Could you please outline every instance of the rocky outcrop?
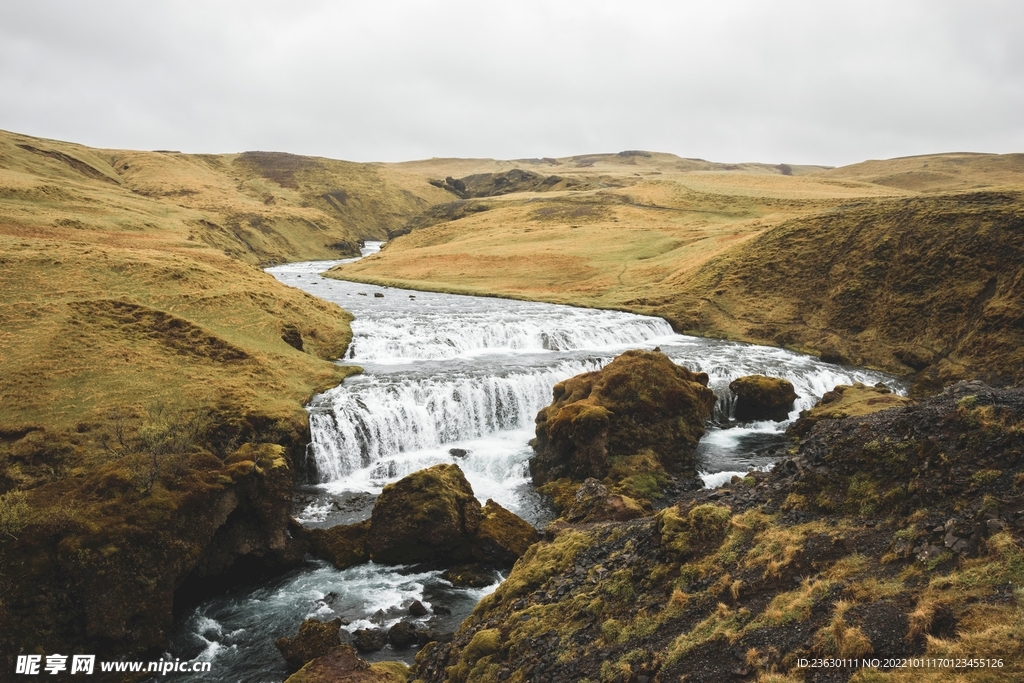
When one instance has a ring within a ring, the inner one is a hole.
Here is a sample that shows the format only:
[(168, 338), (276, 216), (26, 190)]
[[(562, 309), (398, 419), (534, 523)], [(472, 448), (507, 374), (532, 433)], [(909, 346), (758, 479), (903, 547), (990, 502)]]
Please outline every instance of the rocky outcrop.
[(854, 385), (838, 385), (823, 395), (818, 404), (809, 410), (801, 411), (799, 419), (792, 424), (787, 431), (790, 435), (805, 436), (811, 429), (820, 419), (836, 419), (865, 415), (895, 407), (910, 405), (915, 402), (911, 399), (894, 393), (882, 383), (870, 386), (855, 382)]
[(653, 453), (666, 471), (674, 473), (694, 473), (694, 455), (698, 441), (704, 433), (704, 423), (711, 415), (715, 399), (713, 392), (707, 388), (708, 376), (704, 373), (694, 373), (674, 363), (662, 352), (626, 351), (601, 370), (582, 374), (554, 386), (552, 404), (538, 412), (533, 457), (529, 463), (535, 486), (563, 478), (580, 481), (590, 477), (602, 479), (608, 474), (611, 457), (631, 455), (646, 449)]
[(448, 191), (462, 199), (490, 197), (520, 192), (545, 192), (553, 189), (566, 190), (581, 190), (601, 187), (602, 183), (591, 180), (582, 180), (574, 178), (567, 179), (556, 175), (544, 176), (532, 171), (520, 169), (512, 169), (505, 172), (475, 174), (459, 179), (448, 176), (443, 180), (430, 180), (430, 184)]
[[(173, 625), (173, 609), (235, 584), (302, 564), (306, 548), (288, 535), (294, 474), (280, 445), (247, 443), (223, 461), (201, 452), (182, 459), (181, 472), (171, 481), (171, 471), (146, 493), (137, 488), (138, 463), (129, 456), (110, 462), (80, 479), (36, 488), (32, 494), (37, 505), (55, 510), (48, 518), (39, 517), (16, 538), (0, 539), (2, 555), (24, 560), (8, 563), (0, 579), (0, 624), (0, 651), (14, 653), (44, 646), (51, 651), (68, 651), (73, 645), (117, 655), (163, 648)], [(85, 500), (68, 491), (69, 484), (91, 493)]]
[(644, 516), (651, 510), (646, 509), (637, 501), (627, 496), (611, 493), (607, 487), (595, 479), (589, 478), (575, 490), (566, 508), (562, 510), (561, 519), (570, 523), (585, 523), (607, 521), (624, 521)]
[[(1024, 388), (998, 390), (979, 383), (959, 383), (932, 399), (849, 418), (822, 416), (788, 459), (769, 473), (752, 473), (716, 490), (685, 493), (655, 515), (625, 521), (563, 525), (559, 532), (532, 546), (497, 590), (482, 601), (449, 643), (428, 644), (417, 658), (413, 679), (425, 683), (520, 680), (716, 681), (804, 679), (808, 670), (797, 667), (799, 658), (951, 656), (983, 641), (1002, 658), (998, 677), (1015, 680), (1024, 674), (1024, 646), (1014, 625), (1020, 611), (1010, 577), (1019, 577), (1024, 542)], [(834, 671), (827, 680), (846, 681), (854, 671)]]
[(315, 619), (308, 619), (303, 622), (296, 636), (292, 637), (283, 637), (274, 642), (276, 646), (292, 669), (299, 669), (309, 661), (327, 654), (333, 648), (341, 645), (340, 631), (342, 623), (340, 617), (324, 623)]
[(422, 562), (440, 562), (446, 565), (474, 562), (500, 567), (511, 566), (539, 536), (531, 525), (490, 499), (482, 508), (460, 468), (453, 464), (442, 464), (416, 472), (385, 487), (375, 503), (370, 519), (356, 524), (300, 532), (309, 541), (311, 552), (343, 568), (370, 560), (384, 564), (410, 564)]
[(736, 397), (735, 410), (735, 418), (740, 421), (768, 420), (785, 421), (797, 398), (793, 385), (788, 380), (760, 375), (749, 375), (733, 380), (728, 387)]
[(538, 532), (529, 524), (489, 498), (481, 511), (481, 518), (474, 536), (471, 555), (479, 562), (495, 566), (511, 566), (531, 545), (539, 540)]

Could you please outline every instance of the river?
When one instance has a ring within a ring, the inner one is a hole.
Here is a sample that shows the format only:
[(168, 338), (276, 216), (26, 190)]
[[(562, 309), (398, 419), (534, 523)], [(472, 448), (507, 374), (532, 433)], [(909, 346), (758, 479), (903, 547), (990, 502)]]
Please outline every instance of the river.
[[(619, 312), (501, 299), (411, 291), (322, 278), (317, 274), (342, 261), (287, 264), (267, 269), (280, 281), (336, 303), (354, 314), (352, 343), (344, 363), (362, 366), (365, 372), (314, 398), (308, 407), (312, 438), (305, 465), (314, 480), (297, 493), (296, 519), (311, 527), (353, 522), (368, 517), (374, 500), (384, 485), (432, 464), (458, 462), (481, 502), (490, 497), (539, 527), (551, 518), (550, 508), (531, 488), (527, 468), (535, 414), (550, 401), (553, 384), (584, 371), (598, 369), (627, 348), (659, 348), (676, 363), (710, 375), (710, 387), (719, 398), (716, 414), (697, 450), (706, 485), (714, 486), (750, 469), (771, 467), (788, 423), (762, 422), (737, 424), (729, 418), (733, 400), (727, 387), (732, 378), (757, 373), (787, 378), (799, 394), (791, 419), (837, 384), (884, 382), (900, 394), (907, 388), (897, 379), (877, 372), (823, 363), (815, 358), (780, 349), (675, 334), (664, 320)], [(211, 660), (212, 670), (203, 680), (263, 683), (282, 681), (288, 672), (272, 641), (295, 634), (304, 618), (344, 618), (348, 631), (371, 626), (389, 626), (405, 616), (412, 601), (451, 610), (451, 616), (428, 616), (431, 627), (454, 630), (479, 599), (498, 585), (482, 589), (454, 589), (440, 577), (440, 570), (418, 567), (386, 567), (369, 564), (341, 571), (316, 560), (303, 568), (259, 586), (241, 587), (198, 606), (179, 621), (170, 648), (172, 658)], [(415, 651), (394, 652), (389, 647), (369, 659), (411, 659)], [(363, 255), (378, 251), (380, 243), (368, 243)]]

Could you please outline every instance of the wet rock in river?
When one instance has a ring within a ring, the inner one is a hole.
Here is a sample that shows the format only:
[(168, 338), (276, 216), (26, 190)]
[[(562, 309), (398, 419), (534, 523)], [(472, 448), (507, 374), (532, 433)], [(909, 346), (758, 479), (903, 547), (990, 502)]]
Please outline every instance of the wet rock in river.
[(481, 507), (461, 470), (455, 465), (442, 464), (416, 472), (392, 484), (385, 486), (374, 507), (370, 522), (368, 546), (372, 560), (386, 564), (403, 564), (431, 561), (459, 562), (468, 560), (472, 554), (472, 538), (481, 520)]
[(694, 455), (698, 441), (704, 433), (704, 422), (710, 417), (716, 398), (709, 388), (706, 373), (694, 373), (674, 363), (664, 353), (636, 350), (623, 353), (601, 370), (582, 374), (554, 386), (552, 404), (538, 412), (533, 458), (529, 462), (535, 486), (564, 478), (581, 481), (589, 477), (602, 479), (608, 474), (610, 458), (650, 450), (667, 472), (693, 473), (695, 469)]
[(375, 652), (384, 648), (388, 640), (388, 632), (382, 628), (370, 628), (368, 629), (358, 629), (353, 632), (353, 642), (358, 651), (364, 653)]
[(735, 411), (735, 418), (741, 421), (764, 420), (785, 421), (792, 409), (797, 396), (792, 384), (784, 379), (758, 375), (749, 375), (733, 380), (728, 387), (737, 397)]
[(341, 627), (341, 619), (337, 618), (328, 622), (322, 622), (315, 619), (308, 619), (302, 623), (296, 637), (283, 637), (274, 642), (276, 646), (292, 669), (298, 669), (310, 661), (326, 654), (333, 648), (341, 645), (340, 631)]

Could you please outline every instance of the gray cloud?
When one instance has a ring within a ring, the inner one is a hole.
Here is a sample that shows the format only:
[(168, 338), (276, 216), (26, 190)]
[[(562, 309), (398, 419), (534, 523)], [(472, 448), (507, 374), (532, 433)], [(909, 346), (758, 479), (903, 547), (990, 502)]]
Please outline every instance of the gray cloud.
[(360, 160), (399, 160), (436, 156), (530, 157), (641, 148), (717, 160), (844, 164), (866, 159), (946, 151), (1024, 152), (1024, 48), (1018, 34), (1024, 23), (1024, 5), (1014, 2), (761, 2), (549, 2), (479, 3), (451, 0), (447, 2), (113, 2), (25, 2), (0, 5), (0, 128), (99, 146), (213, 152), (268, 149)]

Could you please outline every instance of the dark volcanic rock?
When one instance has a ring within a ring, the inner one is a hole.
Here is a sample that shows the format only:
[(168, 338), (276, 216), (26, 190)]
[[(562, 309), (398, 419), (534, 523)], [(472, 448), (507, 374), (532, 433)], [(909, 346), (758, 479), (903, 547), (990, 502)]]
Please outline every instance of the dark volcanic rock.
[(453, 586), (479, 588), (493, 585), (499, 578), (495, 570), (480, 564), (463, 564), (447, 569), (441, 577), (450, 582)]
[[(979, 382), (961, 382), (946, 389), (941, 395), (913, 405), (840, 419), (826, 419), (815, 422), (801, 445), (796, 463), (801, 487), (813, 492), (824, 505), (869, 513), (885, 510), (907, 510), (933, 503), (949, 504), (952, 497), (975, 491), (1015, 490), (1011, 472), (1024, 461), (1024, 432), (1012, 426), (1024, 422), (1024, 388), (997, 390)], [(969, 537), (974, 531), (965, 527), (956, 537)], [(944, 546), (948, 529), (935, 542)], [(781, 480), (789, 475), (780, 471), (772, 477)]]
[[(413, 678), (428, 683), (481, 680), (573, 681), (577, 680), (690, 681), (767, 680), (768, 676), (814, 681), (847, 681), (854, 672), (848, 668), (809, 672), (795, 664), (800, 658), (941, 656), (950, 647), (988, 639), (1010, 665), (999, 674), (1017, 681), (1024, 650), (1013, 624), (1019, 609), (1014, 592), (1024, 546), (1024, 388), (998, 390), (979, 383), (959, 383), (934, 398), (873, 413), (817, 421), (787, 460), (770, 473), (752, 473), (714, 491), (688, 492), (656, 514), (632, 520), (576, 523), (561, 519), (559, 532), (532, 546), (493, 594), (485, 598), (449, 641), (428, 646), (418, 655)], [(602, 483), (589, 481), (582, 495), (603, 498)]]
[(535, 485), (539, 486), (562, 477), (580, 481), (589, 477), (604, 478), (609, 470), (609, 457), (631, 455), (643, 450), (650, 450), (667, 472), (694, 473), (694, 452), (704, 429), (703, 424), (711, 415), (715, 399), (713, 392), (707, 388), (707, 374), (691, 372), (674, 363), (661, 352), (626, 351), (600, 371), (585, 373), (557, 384), (553, 391), (553, 403), (538, 413), (534, 445), (535, 455), (529, 462)]
[(326, 654), (333, 648), (341, 645), (340, 630), (342, 624), (340, 617), (328, 622), (323, 622), (313, 619), (308, 619), (302, 623), (297, 635), (293, 637), (282, 637), (274, 643), (292, 669), (298, 669), (310, 661)]
[(381, 628), (370, 628), (366, 629), (358, 629), (353, 632), (353, 642), (356, 648), (361, 652), (366, 653), (378, 651), (384, 648), (388, 640), (388, 632)]
[(764, 420), (785, 421), (792, 409), (797, 396), (791, 383), (785, 379), (756, 375), (748, 375), (730, 382), (729, 389), (737, 396), (735, 412), (736, 419), (741, 421)]
[(824, 394), (818, 404), (809, 410), (801, 411), (799, 418), (786, 430), (790, 435), (803, 436), (807, 435), (815, 423), (823, 419), (838, 419), (869, 414), (890, 408), (912, 404), (912, 399), (895, 394), (883, 384), (868, 386), (861, 383), (850, 385), (838, 385)]
[(388, 641), (395, 647), (399, 649), (404, 649), (418, 643), (418, 629), (416, 624), (407, 620), (403, 620), (391, 627), (388, 632)]

